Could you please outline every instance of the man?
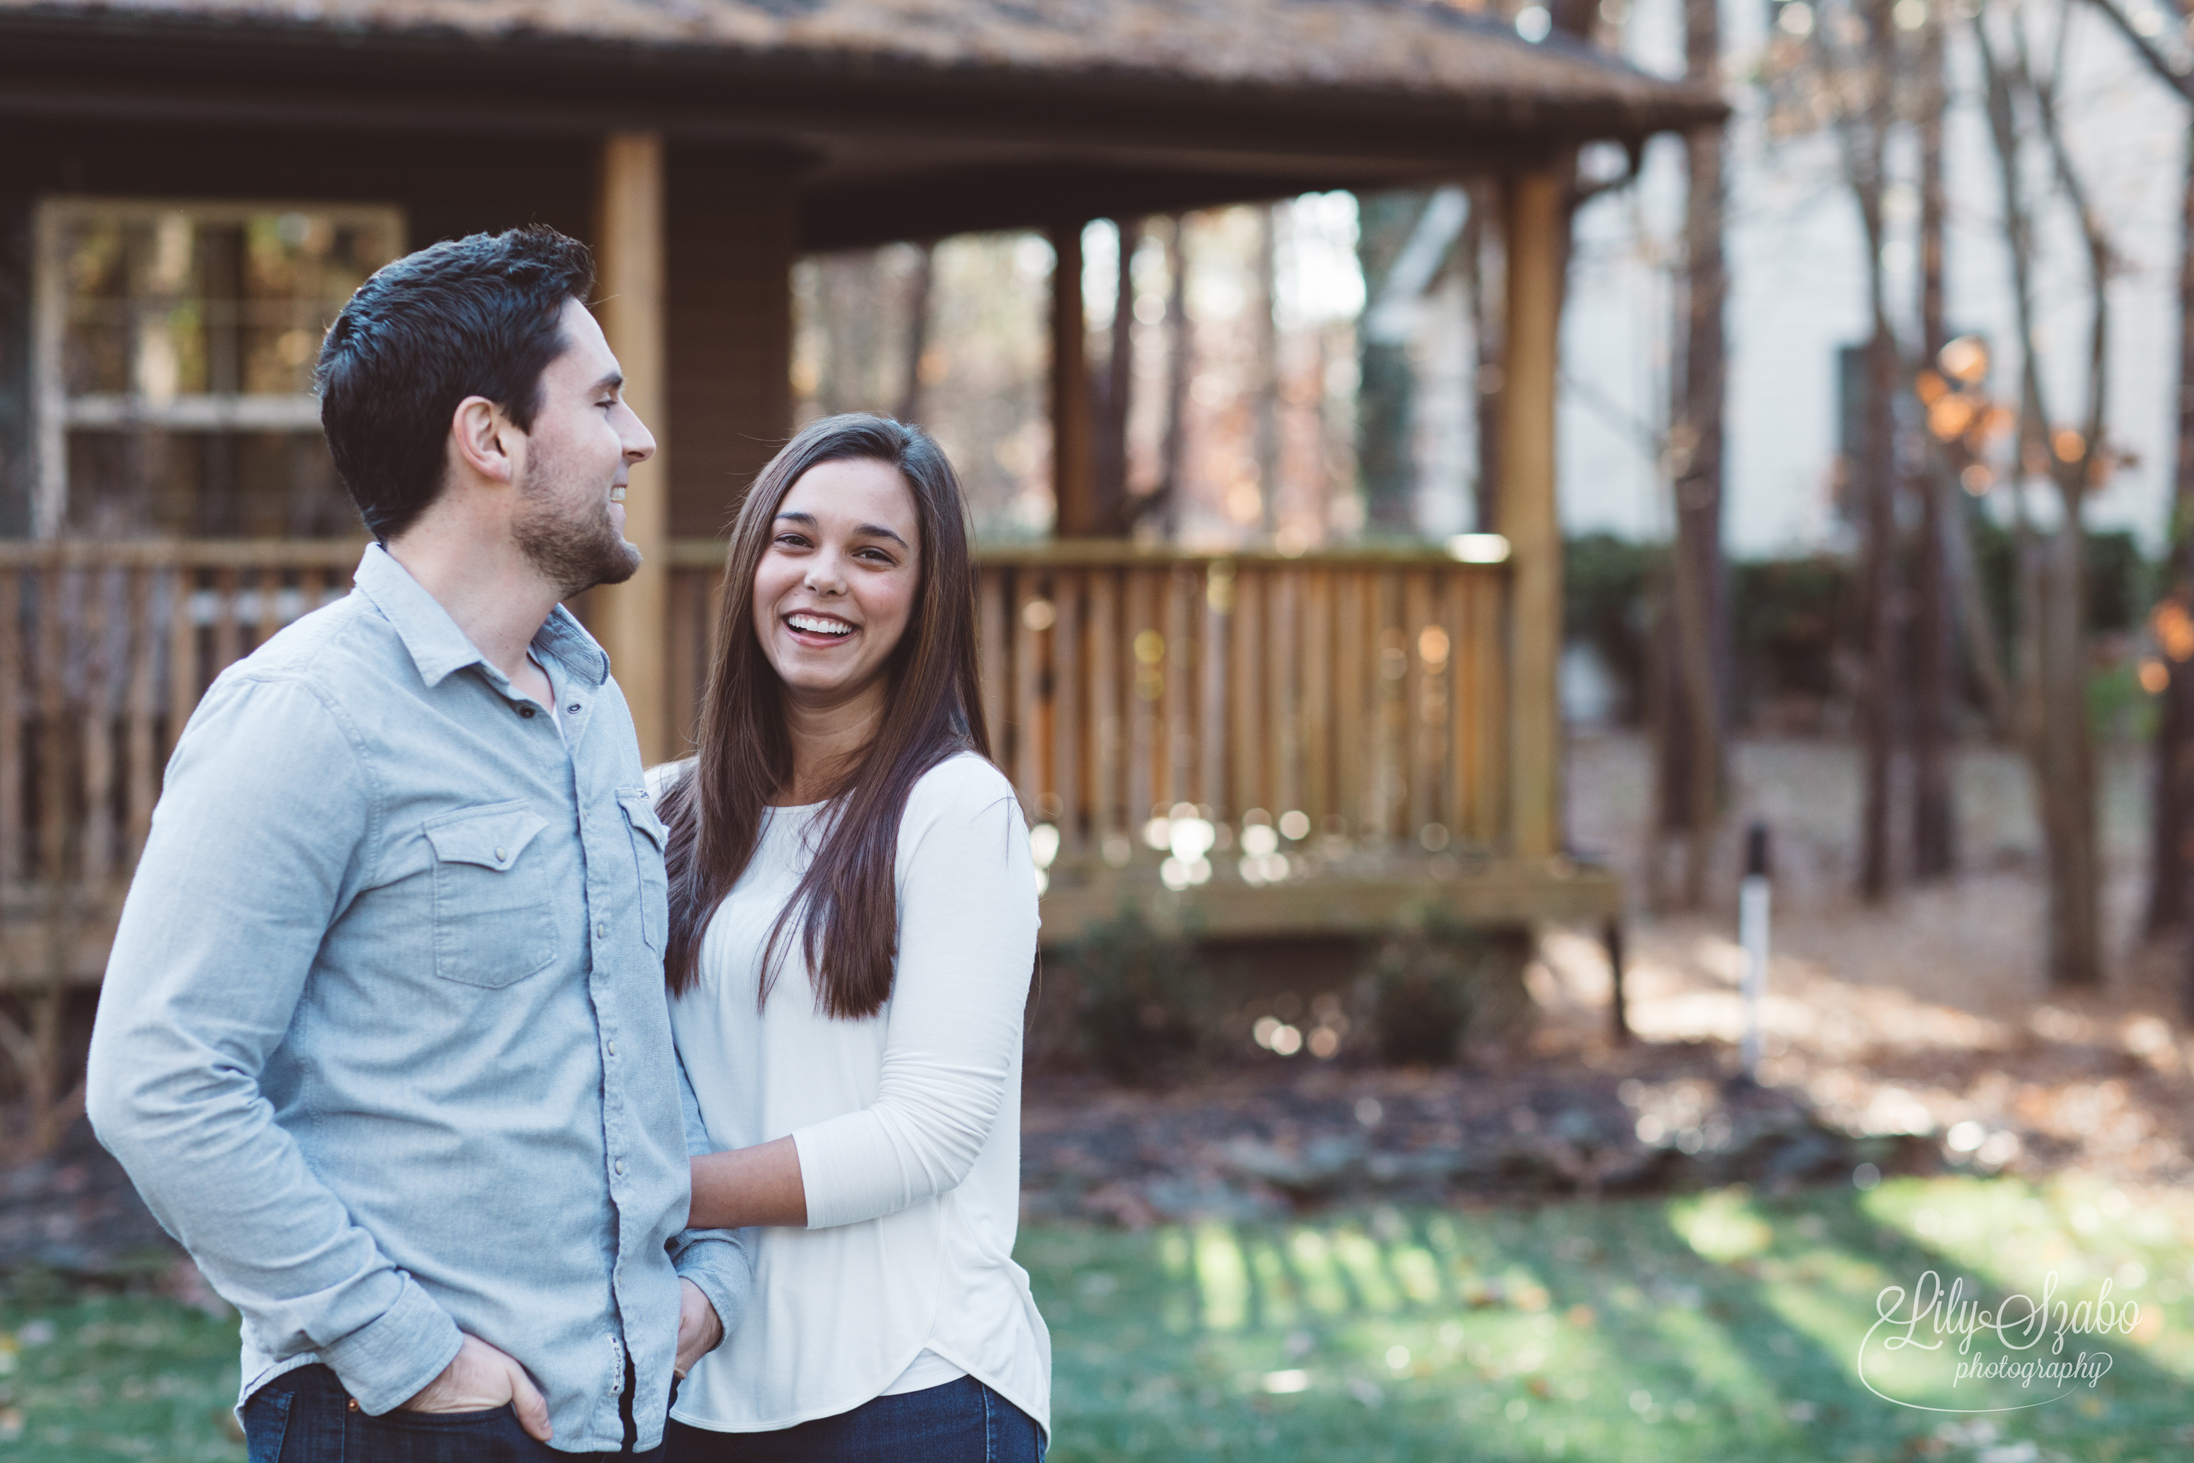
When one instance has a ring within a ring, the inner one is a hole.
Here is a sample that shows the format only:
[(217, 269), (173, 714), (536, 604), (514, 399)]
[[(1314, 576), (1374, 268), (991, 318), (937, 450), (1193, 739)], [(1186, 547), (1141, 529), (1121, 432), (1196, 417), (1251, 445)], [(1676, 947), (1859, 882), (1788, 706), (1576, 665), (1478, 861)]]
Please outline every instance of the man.
[(388, 265), (359, 289), (327, 336), (320, 363), (323, 424), (340, 474), (373, 535), (348, 598), (305, 617), (218, 678), (181, 736), (117, 933), (94, 1032), (88, 1078), (91, 1119), (160, 1218), (243, 1317), (242, 1413), (254, 1461), (503, 1460), (657, 1451), (673, 1381), (736, 1321), (751, 1275), (735, 1235), (682, 1233), (689, 1202), (687, 1122), (660, 974), (668, 923), (661, 826), (649, 805), (631, 718), (603, 652), (558, 601), (634, 573), (640, 556), (621, 536), (627, 470), (654, 453), (654, 439), (621, 398), (619, 365), (586, 308), (592, 261), (579, 243), (538, 228), (442, 243)]

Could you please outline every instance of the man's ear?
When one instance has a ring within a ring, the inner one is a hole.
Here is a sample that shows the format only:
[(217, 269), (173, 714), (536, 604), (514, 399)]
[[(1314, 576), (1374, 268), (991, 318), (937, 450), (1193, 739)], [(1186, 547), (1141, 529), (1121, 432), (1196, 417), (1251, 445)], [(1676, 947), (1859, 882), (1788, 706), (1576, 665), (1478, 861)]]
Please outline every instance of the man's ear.
[(515, 481), (517, 469), (513, 438), (522, 435), (496, 405), (483, 396), (469, 396), (459, 403), (453, 415), (451, 437), (458, 464), (480, 477), (506, 485)]

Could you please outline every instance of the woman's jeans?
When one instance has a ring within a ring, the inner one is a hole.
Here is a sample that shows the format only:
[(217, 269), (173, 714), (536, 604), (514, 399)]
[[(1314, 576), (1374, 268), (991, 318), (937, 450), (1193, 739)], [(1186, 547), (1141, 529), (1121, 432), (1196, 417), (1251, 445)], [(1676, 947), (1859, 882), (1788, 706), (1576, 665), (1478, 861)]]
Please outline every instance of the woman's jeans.
[(568, 1463), (576, 1457), (622, 1457), (638, 1463), (661, 1463), (661, 1448), (640, 1454), (574, 1454), (557, 1452), (524, 1432), (509, 1405), (484, 1412), (442, 1414), (395, 1411), (376, 1417), (352, 1409), (349, 1396), (331, 1368), (314, 1364), (279, 1376), (254, 1393), (243, 1409), (249, 1463)]
[(946, 1384), (915, 1392), (877, 1398), (849, 1412), (773, 1431), (750, 1433), (714, 1432), (671, 1421), (665, 1436), (664, 1463), (1041, 1463), (1046, 1445), (1036, 1424), (1013, 1404), (973, 1377), (962, 1377)]

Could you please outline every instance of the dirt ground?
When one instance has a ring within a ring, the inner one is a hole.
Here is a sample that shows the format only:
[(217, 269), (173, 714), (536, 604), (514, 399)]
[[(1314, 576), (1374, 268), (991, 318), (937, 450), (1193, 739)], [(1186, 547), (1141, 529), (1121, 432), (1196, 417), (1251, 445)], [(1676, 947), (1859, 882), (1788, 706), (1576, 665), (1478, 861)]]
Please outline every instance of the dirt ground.
[[(1807, 1094), (1822, 1117), (1855, 1133), (1912, 1135), (1941, 1143), (1947, 1161), (1982, 1168), (2088, 1167), (2130, 1182), (2183, 1180), (2194, 1130), (2194, 1044), (2177, 1016), (2182, 947), (2140, 944), (2137, 927), (2144, 887), (2147, 790), (2144, 748), (2119, 748), (2104, 756), (2102, 824), (2106, 864), (2107, 981), (2099, 991), (2051, 990), (2043, 966), (2045, 904), (2040, 843), (2024, 768), (2007, 750), (1965, 749), (1958, 780), (1962, 872), (1942, 885), (1903, 888), (1884, 907), (1863, 907), (1852, 894), (1860, 775), (1855, 747), (1817, 741), (1748, 741), (1735, 749), (1736, 814), (1718, 861), (1714, 907), (1702, 915), (1656, 915), (1644, 907), (1649, 768), (1641, 739), (1599, 735), (1573, 743), (1567, 796), (1574, 844), (1601, 851), (1625, 873), (1633, 901), (1626, 979), (1631, 1025), (1646, 1041), (1734, 1043), (1742, 1032), (1741, 955), (1735, 939), (1736, 830), (1755, 817), (1769, 823), (1774, 845), (1773, 932), (1762, 1080)], [(1549, 1053), (1590, 1049), (1604, 1021), (1610, 971), (1593, 932), (1555, 929), (1544, 937), (1532, 989), (1551, 1019), (1540, 1040)]]

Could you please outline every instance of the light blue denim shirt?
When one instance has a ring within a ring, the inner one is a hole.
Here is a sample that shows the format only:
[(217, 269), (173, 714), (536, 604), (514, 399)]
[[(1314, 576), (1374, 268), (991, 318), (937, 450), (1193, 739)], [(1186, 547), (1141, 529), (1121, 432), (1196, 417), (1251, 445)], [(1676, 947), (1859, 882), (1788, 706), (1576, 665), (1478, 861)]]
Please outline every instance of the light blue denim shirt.
[(662, 828), (646, 791), (631, 716), (599, 645), (560, 607), (531, 642), (555, 689), (563, 730), (481, 656), (435, 599), (380, 547), (371, 547), (347, 598), (303, 618), (219, 676), (180, 737), (113, 947), (92, 1043), (88, 1091), (92, 1121), (160, 1218), (242, 1316), (244, 1396), (291, 1366), (324, 1361), (368, 1414), (396, 1408), (440, 1373), (469, 1331), (516, 1357), (547, 1395), (556, 1449), (613, 1452), (625, 1442), (619, 1404), (630, 1352), (639, 1447), (659, 1441), (673, 1372), (681, 1271), (736, 1325), (752, 1273), (735, 1234), (681, 1232), (689, 1204), (688, 1142), (706, 1146), (673, 1049), (661, 969), (668, 928)]

